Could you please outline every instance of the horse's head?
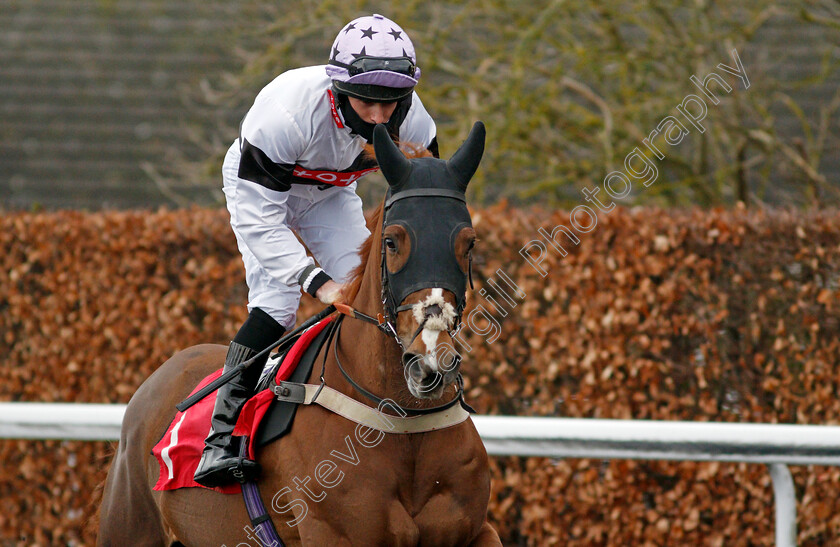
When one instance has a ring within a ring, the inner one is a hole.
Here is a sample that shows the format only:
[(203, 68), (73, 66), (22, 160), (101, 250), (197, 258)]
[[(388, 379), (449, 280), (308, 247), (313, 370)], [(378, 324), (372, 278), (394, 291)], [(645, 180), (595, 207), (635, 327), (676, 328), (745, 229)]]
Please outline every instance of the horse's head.
[(406, 379), (412, 395), (419, 398), (440, 398), (445, 387), (457, 378), (460, 360), (450, 333), (458, 326), (466, 301), (466, 285), (470, 275), (471, 255), (475, 237), (465, 199), (466, 188), (477, 168), (484, 149), (485, 131), (482, 122), (477, 122), (459, 150), (447, 161), (430, 157), (407, 159), (392, 141), (383, 125), (374, 130), (374, 149), (382, 172), (389, 184), (383, 211), (382, 234), (382, 299), (387, 320), (395, 326), (397, 339), (402, 348)]

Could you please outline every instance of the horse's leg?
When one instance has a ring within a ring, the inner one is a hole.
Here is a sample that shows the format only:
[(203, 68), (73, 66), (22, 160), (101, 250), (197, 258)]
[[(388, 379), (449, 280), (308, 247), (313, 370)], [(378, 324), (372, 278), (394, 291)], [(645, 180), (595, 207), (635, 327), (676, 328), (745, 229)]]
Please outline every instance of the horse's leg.
[[(145, 462), (145, 471), (140, 478), (154, 503), (155, 514), (169, 538), (188, 546), (252, 546), (263, 545), (254, 534), (241, 495), (226, 495), (200, 488), (187, 488), (163, 491), (153, 491), (160, 467), (150, 452), (175, 415), (175, 407), (203, 377), (223, 365), (227, 346), (202, 345), (190, 348), (178, 353), (165, 363), (141, 386), (130, 404), (145, 407), (146, 419), (142, 420), (144, 431), (138, 444), (144, 448), (133, 462)], [(263, 489), (263, 503), (271, 507), (271, 497), (266, 497), (269, 490)], [(284, 542), (290, 547), (300, 545), (293, 539), (284, 537)], [(129, 422), (128, 413), (124, 422), (124, 431)], [(283, 535), (287, 530), (277, 529)], [(130, 541), (125, 545), (135, 545)]]
[[(137, 430), (125, 424), (122, 432), (119, 447), (107, 476), (100, 511), (100, 520), (97, 544), (104, 547), (131, 545), (155, 547), (165, 546), (170, 544), (163, 527), (160, 513), (148, 487), (148, 481), (143, 463), (145, 458), (141, 452), (145, 447), (140, 443), (132, 442), (133, 434)], [(130, 406), (126, 413), (124, 424), (139, 423), (142, 417), (130, 415)]]
[(501, 547), (502, 543), (497, 532), (489, 523), (485, 521), (480, 529), (478, 534), (469, 545), (471, 547)]
[(150, 452), (175, 415), (174, 405), (186, 396), (193, 386), (223, 361), (225, 346), (203, 345), (184, 350), (166, 362), (140, 386), (126, 407), (119, 446), (107, 478), (100, 511), (100, 528), (98, 544), (103, 546), (114, 545), (168, 546), (176, 540), (172, 535), (152, 489), (157, 479), (158, 465)]

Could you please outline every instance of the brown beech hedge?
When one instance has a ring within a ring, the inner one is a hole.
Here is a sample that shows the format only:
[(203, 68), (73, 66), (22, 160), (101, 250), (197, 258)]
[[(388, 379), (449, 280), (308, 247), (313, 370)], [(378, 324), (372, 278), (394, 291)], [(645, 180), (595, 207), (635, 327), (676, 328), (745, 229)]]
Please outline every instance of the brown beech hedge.
[[(460, 339), (469, 401), (481, 413), (532, 416), (817, 424), (837, 424), (840, 413), (837, 364), (840, 353), (840, 217), (837, 212), (617, 209), (600, 216), (588, 232), (569, 229), (577, 243), (556, 226), (570, 227), (569, 212), (512, 208), (505, 203), (472, 212), (480, 240), (474, 262), (474, 286)], [(12, 213), (0, 214), (0, 352), (0, 400), (125, 403), (140, 384), (176, 350), (204, 342), (227, 343), (246, 316), (244, 275), (225, 211), (216, 208), (172, 211)], [(770, 479), (765, 466), (742, 464), (494, 458), (490, 513), (507, 545), (773, 545), (773, 500)], [(93, 545), (96, 496), (114, 450), (113, 443), (0, 440), (0, 545)], [(840, 469), (823, 467), (793, 467), (799, 500), (799, 545), (840, 544)], [(312, 298), (304, 297), (301, 318), (321, 308)]]

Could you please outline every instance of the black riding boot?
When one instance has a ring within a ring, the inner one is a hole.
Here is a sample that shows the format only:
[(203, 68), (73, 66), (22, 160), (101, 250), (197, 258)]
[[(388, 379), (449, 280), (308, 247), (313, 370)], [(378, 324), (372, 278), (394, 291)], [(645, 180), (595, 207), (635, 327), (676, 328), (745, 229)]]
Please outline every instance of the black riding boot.
[[(211, 419), (211, 430), (205, 442), (205, 446), (197, 469), (194, 475), (194, 480), (203, 486), (216, 487), (236, 481), (244, 482), (256, 476), (259, 471), (259, 465), (255, 462), (240, 456), (240, 437), (233, 437), (232, 434), (241, 408), (252, 394), (259, 376), (250, 370), (246, 370), (218, 389)], [(224, 366), (224, 373), (240, 363), (254, 356), (257, 352), (248, 347), (231, 341)]]

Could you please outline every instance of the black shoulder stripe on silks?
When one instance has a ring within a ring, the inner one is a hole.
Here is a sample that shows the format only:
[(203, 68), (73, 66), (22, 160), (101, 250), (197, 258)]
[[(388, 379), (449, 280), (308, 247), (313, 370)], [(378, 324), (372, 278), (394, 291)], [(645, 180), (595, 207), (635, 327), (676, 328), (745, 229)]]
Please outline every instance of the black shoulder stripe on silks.
[(439, 149), (437, 138), (436, 136), (435, 136), (427, 148), (432, 154), (435, 158), (440, 158)]
[(243, 139), (241, 149), (241, 155), (238, 173), (239, 178), (259, 184), (271, 190), (283, 192), (289, 190), (294, 168), (294, 164), (279, 164), (272, 161), (262, 150)]

